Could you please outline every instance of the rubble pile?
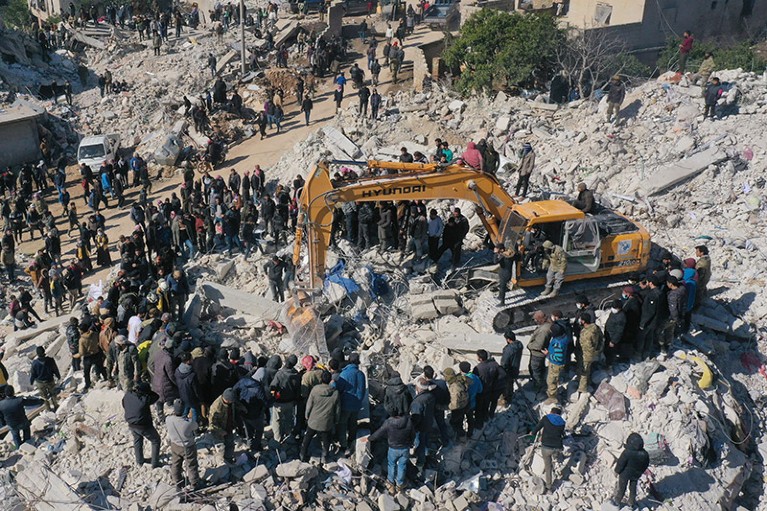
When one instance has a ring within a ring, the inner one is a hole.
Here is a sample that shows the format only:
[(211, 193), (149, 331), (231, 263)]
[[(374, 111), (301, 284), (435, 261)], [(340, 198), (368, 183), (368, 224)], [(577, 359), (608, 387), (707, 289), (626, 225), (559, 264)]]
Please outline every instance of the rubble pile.
[[(651, 476), (642, 481), (643, 508), (704, 510), (764, 507), (762, 468), (767, 446), (762, 430), (767, 381), (760, 373), (767, 337), (762, 318), (767, 317), (765, 184), (767, 98), (764, 77), (736, 70), (716, 73), (727, 86), (718, 121), (701, 120), (700, 87), (659, 79), (629, 90), (618, 123), (604, 122), (605, 102), (577, 101), (562, 106), (504, 95), (460, 99), (436, 85), (427, 93), (398, 92), (385, 98), (379, 122), (359, 118), (353, 97), (333, 122), (298, 143), (266, 172), (270, 181), (288, 183), (298, 174), (306, 176), (319, 158), (396, 160), (401, 146), (430, 155), (436, 137), (449, 141), (457, 156), (468, 141), (491, 141), (502, 156), (498, 180), (512, 189), (520, 145), (530, 141), (537, 153), (533, 198), (571, 196), (579, 182), (585, 181), (603, 203), (642, 223), (652, 233), (653, 241), (679, 255), (691, 254), (695, 245), (708, 244), (715, 264), (710, 288), (714, 294), (692, 318), (693, 327), (670, 359), (617, 366), (613, 372), (597, 371), (591, 376), (596, 393), (578, 397), (576, 380), (569, 381), (564, 416), (571, 432), (553, 493), (543, 492), (542, 461), (527, 434), (543, 412), (531, 391), (519, 391), (473, 439), (441, 449), (423, 483), (395, 496), (383, 490), (386, 453), (358, 448), (356, 457), (325, 464), (295, 462), (297, 447), (270, 442), (256, 457), (240, 456), (235, 465), (222, 465), (220, 446), (205, 432), (197, 439), (201, 473), (212, 486), (195, 494), (195, 503), (185, 504), (171, 485), (168, 466), (149, 470), (134, 465), (128, 428), (122, 419), (121, 392), (99, 385), (82, 397), (73, 395), (81, 377), (70, 372), (64, 329), (68, 316), (50, 320), (29, 331), (5, 337), (6, 363), (17, 391), (30, 392), (28, 369), (36, 345), (44, 345), (65, 374), (62, 403), (56, 412), (42, 412), (33, 419), (32, 432), (43, 440), (38, 447), (24, 446), (19, 463), (0, 469), (0, 493), (9, 509), (22, 509), (32, 502), (54, 502), (62, 506), (131, 509), (212, 509), (235, 503), (239, 509), (455, 510), (481, 509), (612, 510), (607, 501), (615, 483), (613, 464), (630, 432), (639, 432), (654, 449)], [(473, 357), (479, 347), (498, 357), (504, 341), (478, 312), (492, 291), (472, 289), (455, 280), (446, 280), (396, 253), (359, 252), (342, 240), (328, 256), (328, 268), (342, 262), (340, 275), (356, 284), (353, 288), (329, 281), (324, 290), (320, 354), (336, 348), (360, 349), (374, 405), (382, 401), (384, 383), (394, 375), (409, 383), (428, 363), (438, 371)], [(195, 101), (210, 82), (207, 53), (221, 49), (210, 34), (202, 33), (171, 44), (161, 66), (141, 47), (112, 41), (114, 52), (88, 52), (90, 70), (100, 74), (107, 69), (129, 89), (103, 98), (95, 88), (79, 94), (77, 108), (50, 105), (51, 111), (68, 115), (84, 133), (115, 132), (151, 153), (183, 115), (183, 95)], [(283, 306), (269, 299), (262, 267), (269, 255), (259, 253), (250, 258), (203, 255), (185, 266), (194, 288), (184, 320), (194, 342), (282, 355), (305, 351), (282, 325)], [(473, 227), (464, 246), (467, 251), (481, 251), (483, 236), (474, 208), (461, 205)], [(243, 84), (245, 103), (257, 109), (266, 82)], [(266, 78), (275, 87), (293, 89), (290, 73), (270, 70)], [(366, 426), (378, 427), (383, 412), (380, 406), (371, 408)], [(702, 385), (701, 370), (717, 375), (714, 385)], [(21, 73), (21, 67), (0, 63), (0, 73)], [(239, 121), (221, 117), (228, 130), (240, 129)], [(11, 455), (8, 439), (0, 445), (0, 457)], [(268, 245), (268, 252), (290, 253), (291, 248)], [(450, 201), (436, 201), (432, 206), (445, 213)], [(65, 72), (74, 79), (75, 66)]]

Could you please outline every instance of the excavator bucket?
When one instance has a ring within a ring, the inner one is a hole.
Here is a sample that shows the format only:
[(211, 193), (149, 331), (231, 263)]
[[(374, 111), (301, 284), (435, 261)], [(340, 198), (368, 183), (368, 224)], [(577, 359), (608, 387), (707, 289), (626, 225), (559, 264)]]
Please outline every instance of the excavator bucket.
[(314, 306), (310, 304), (302, 305), (299, 297), (292, 297), (285, 302), (280, 315), (280, 320), (286, 327), (292, 341), (297, 354), (310, 354), (327, 360), (329, 356), (325, 334), (324, 325)]

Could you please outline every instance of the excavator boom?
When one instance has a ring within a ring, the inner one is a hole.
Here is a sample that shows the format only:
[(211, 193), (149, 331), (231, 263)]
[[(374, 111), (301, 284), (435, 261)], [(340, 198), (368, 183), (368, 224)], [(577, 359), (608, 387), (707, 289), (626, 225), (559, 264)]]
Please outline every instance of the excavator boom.
[[(320, 162), (308, 177), (302, 191), (293, 261), (298, 269), (300, 264), (302, 241), (306, 238), (309, 257), (309, 286), (314, 289), (320, 288), (325, 275), (326, 255), (330, 241), (333, 211), (337, 204), (349, 202), (368, 202), (448, 199), (467, 200), (476, 204), (485, 227), (494, 244), (501, 240), (501, 224), (506, 218), (515, 202), (492, 175), (461, 165), (448, 165), (374, 161), (364, 162)], [(399, 172), (394, 174), (388, 174), (362, 178), (352, 181), (332, 182), (329, 169), (332, 164), (356, 165), (374, 169)]]

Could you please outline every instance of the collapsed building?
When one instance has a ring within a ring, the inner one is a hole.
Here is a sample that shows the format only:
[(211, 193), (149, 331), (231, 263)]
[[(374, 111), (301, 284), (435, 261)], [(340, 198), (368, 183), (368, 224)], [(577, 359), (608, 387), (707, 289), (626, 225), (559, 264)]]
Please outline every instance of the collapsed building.
[[(693, 328), (669, 360), (622, 366), (614, 374), (598, 370), (591, 376), (596, 393), (566, 404), (563, 411), (571, 432), (557, 477), (562, 481), (550, 495), (543, 492), (542, 463), (526, 434), (542, 412), (531, 392), (520, 392), (476, 438), (441, 450), (427, 474), (425, 483), (394, 497), (383, 490), (381, 449), (325, 465), (288, 461), (296, 449), (272, 443), (254, 461), (243, 455), (234, 466), (221, 465), (219, 448), (207, 433), (198, 438), (201, 473), (211, 485), (185, 504), (171, 485), (167, 467), (148, 470), (133, 466), (118, 390), (99, 388), (81, 396), (74, 393), (81, 375), (71, 373), (62, 327), (68, 316), (49, 320), (33, 331), (5, 335), (5, 363), (18, 390), (29, 393), (28, 367), (36, 345), (44, 345), (66, 375), (62, 383), (64, 397), (57, 412), (40, 412), (31, 421), (40, 443), (13, 453), (8, 442), (0, 443), (3, 458), (16, 460), (0, 468), (0, 493), (7, 509), (214, 509), (233, 503), (240, 509), (563, 509), (609, 509), (608, 499), (615, 480), (612, 466), (630, 432), (640, 432), (652, 448), (653, 464), (640, 485), (643, 508), (696, 510), (755, 509), (765, 505), (762, 489), (767, 442), (763, 436), (765, 277), (765, 118), (767, 111), (764, 77), (736, 70), (716, 73), (728, 87), (717, 122), (700, 120), (699, 88), (660, 79), (630, 89), (618, 124), (603, 123), (605, 104), (581, 100), (559, 107), (538, 99), (474, 96), (465, 100), (435, 86), (427, 93), (396, 92), (387, 97), (378, 123), (359, 118), (353, 105), (267, 169), (270, 179), (288, 181), (298, 173), (306, 176), (319, 159), (396, 159), (402, 146), (428, 154), (436, 136), (449, 141), (457, 150), (471, 140), (492, 140), (503, 158), (497, 179), (510, 189), (521, 143), (530, 141), (538, 155), (532, 195), (536, 198), (572, 196), (578, 182), (586, 182), (602, 203), (641, 222), (651, 231), (654, 243), (679, 255), (690, 254), (696, 244), (707, 243), (714, 259), (711, 298), (693, 315)], [(369, 379), (371, 404), (367, 430), (381, 423), (380, 401), (385, 381), (396, 374), (409, 383), (428, 363), (439, 370), (472, 358), (480, 346), (497, 355), (504, 344), (494, 328), (493, 279), (472, 278), (471, 267), (488, 261), (479, 257), (451, 279), (391, 254), (361, 253), (342, 241), (330, 255), (330, 263), (343, 260), (342, 283), (329, 281), (312, 337), (299, 337), (281, 327), (287, 322), (283, 307), (268, 299), (261, 260), (210, 255), (186, 265), (196, 291), (187, 305), (186, 324), (194, 341), (264, 353), (326, 352), (332, 348), (360, 349)], [(178, 98), (203, 91), (208, 82), (203, 57), (216, 47), (210, 36), (199, 35), (170, 65), (151, 69), (151, 61), (127, 45), (89, 54), (89, 67), (99, 73), (110, 67), (136, 89), (102, 99), (95, 88), (78, 93), (78, 109), (48, 105), (86, 133), (118, 131), (150, 154), (160, 146), (168, 130), (183, 117)], [(484, 233), (473, 208), (463, 207), (472, 225), (465, 248), (480, 255)], [(264, 84), (244, 84), (256, 106)], [(15, 64), (7, 67), (17, 76), (38, 72)], [(226, 127), (247, 130), (238, 120), (221, 118)], [(433, 204), (443, 215), (453, 203), (435, 200)], [(575, 382), (567, 383), (567, 396), (575, 396)], [(569, 287), (589, 294), (588, 283)], [(519, 328), (523, 340), (530, 329)]]

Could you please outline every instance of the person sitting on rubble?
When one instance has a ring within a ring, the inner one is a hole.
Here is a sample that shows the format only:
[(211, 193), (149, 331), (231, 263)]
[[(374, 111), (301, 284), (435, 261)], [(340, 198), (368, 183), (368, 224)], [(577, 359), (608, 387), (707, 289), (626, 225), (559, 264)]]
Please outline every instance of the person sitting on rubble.
[(577, 187), (578, 193), (577, 199), (573, 201), (572, 205), (587, 214), (594, 213), (596, 204), (593, 191), (589, 190), (584, 182), (580, 182)]
[(229, 103), (229, 111), (235, 114), (239, 117), (243, 116), (242, 115), (242, 108), (243, 102), (241, 97), (235, 89)]

